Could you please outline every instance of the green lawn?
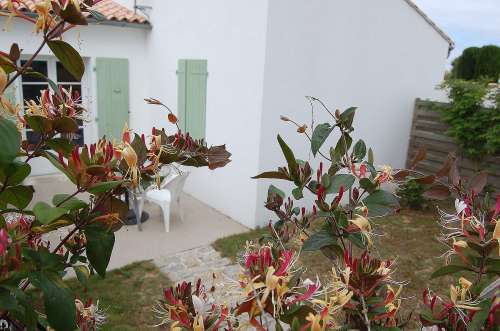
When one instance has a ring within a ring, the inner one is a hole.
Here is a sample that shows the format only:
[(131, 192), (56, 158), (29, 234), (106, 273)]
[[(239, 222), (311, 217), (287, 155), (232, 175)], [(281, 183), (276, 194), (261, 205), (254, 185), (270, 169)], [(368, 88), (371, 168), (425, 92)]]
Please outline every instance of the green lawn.
[(75, 291), (77, 298), (83, 301), (87, 298), (99, 299), (99, 307), (105, 312), (107, 319), (107, 323), (99, 330), (129, 331), (127, 330), (153, 330), (156, 323), (152, 309), (158, 299), (162, 298), (163, 288), (170, 286), (170, 282), (154, 264), (148, 261), (144, 261), (131, 264), (122, 268), (107, 273), (106, 278), (102, 279), (98, 276), (91, 277), (87, 289), (83, 288), (81, 284), (75, 279), (71, 279), (65, 282)]
[[(423, 289), (427, 287), (449, 289), (449, 279), (443, 278), (435, 280), (429, 280), (433, 270), (443, 264), (443, 260), (438, 257), (443, 253), (444, 246), (435, 239), (439, 232), (439, 228), (436, 221), (437, 217), (434, 211), (423, 212), (413, 211), (402, 211), (399, 215), (377, 219), (374, 226), (374, 232), (381, 235), (375, 237), (376, 254), (383, 258), (391, 258), (396, 259), (396, 271), (393, 278), (399, 281), (408, 281), (403, 293), (404, 303), (403, 314), (408, 314), (414, 310), (418, 311)], [(268, 229), (261, 229), (220, 239), (213, 243), (213, 247), (223, 255), (235, 261), (240, 254), (247, 240), (257, 240)], [(315, 278), (317, 274), (326, 281), (331, 269), (330, 265), (320, 252), (302, 252), (300, 262), (306, 269), (305, 276)]]

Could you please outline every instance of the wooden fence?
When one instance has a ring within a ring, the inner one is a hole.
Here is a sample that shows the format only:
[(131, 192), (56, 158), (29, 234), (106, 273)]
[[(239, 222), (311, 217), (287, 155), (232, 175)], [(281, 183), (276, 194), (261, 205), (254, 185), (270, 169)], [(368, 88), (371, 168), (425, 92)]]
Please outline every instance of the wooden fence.
[(447, 104), (417, 99), (415, 105), (413, 120), (407, 157), (407, 168), (413, 159), (419, 147), (423, 145), (427, 147), (427, 156), (425, 160), (419, 163), (416, 169), (427, 174), (432, 174), (437, 172), (442, 166), (446, 160), (449, 153), (454, 153), (459, 163), (459, 169), (462, 176), (470, 177), (477, 169), (486, 170), (488, 173), (488, 183), (494, 187), (496, 192), (500, 192), (500, 156), (491, 157), (486, 160), (482, 164), (478, 164), (464, 157), (452, 138), (446, 135), (448, 125), (441, 121), (439, 112), (435, 110), (436, 105), (445, 106)]

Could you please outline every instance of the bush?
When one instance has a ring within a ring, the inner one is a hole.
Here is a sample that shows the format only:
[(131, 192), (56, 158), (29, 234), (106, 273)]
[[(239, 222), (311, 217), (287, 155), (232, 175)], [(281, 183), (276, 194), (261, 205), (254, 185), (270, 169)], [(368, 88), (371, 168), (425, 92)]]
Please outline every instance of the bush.
[(464, 50), (461, 56), (453, 61), (452, 78), (456, 79), (475, 80), (485, 79), (491, 82), (497, 82), (500, 75), (500, 47), (493, 45), (489, 45), (481, 48), (475, 47), (471, 47)]
[(500, 128), (500, 105), (498, 101), (500, 93), (498, 87), (489, 85), (486, 81), (474, 81), (458, 80), (452, 79), (444, 82), (441, 87), (446, 91), (451, 102), (451, 106), (438, 106), (438, 110), (441, 112), (443, 121), (451, 126), (447, 132), (447, 134), (454, 139), (457, 144), (461, 149), (464, 155), (471, 160), (480, 161), (491, 155), (497, 155), (500, 151), (500, 140), (499, 136)]
[(414, 179), (410, 179), (401, 186), (397, 193), (400, 198), (401, 198), (401, 202), (403, 206), (408, 207), (413, 210), (420, 210), (424, 208), (427, 201), (423, 195), (426, 189), (424, 185), (417, 183)]

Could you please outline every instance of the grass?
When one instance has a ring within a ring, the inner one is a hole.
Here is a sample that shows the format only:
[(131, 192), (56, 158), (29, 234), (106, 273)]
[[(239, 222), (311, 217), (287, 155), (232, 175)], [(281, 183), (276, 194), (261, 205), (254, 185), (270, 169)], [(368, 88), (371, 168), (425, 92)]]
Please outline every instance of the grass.
[(148, 261), (144, 261), (131, 264), (122, 268), (107, 273), (106, 278), (102, 279), (98, 276), (92, 276), (86, 289), (75, 279), (71, 279), (65, 282), (74, 292), (77, 298), (83, 301), (87, 298), (99, 299), (99, 307), (104, 310), (107, 320), (105, 325), (99, 330), (113, 330), (117, 331), (140, 330), (154, 330), (151, 326), (157, 324), (152, 309), (157, 300), (161, 298), (164, 288), (170, 285), (170, 281), (160, 271), (154, 264)]
[[(383, 258), (395, 258), (397, 267), (393, 276), (395, 280), (408, 282), (404, 289), (403, 295), (404, 299), (402, 312), (405, 316), (413, 311), (418, 312), (423, 289), (427, 287), (448, 289), (450, 279), (444, 278), (429, 280), (433, 270), (443, 265), (443, 260), (438, 258), (443, 252), (444, 246), (435, 239), (439, 232), (439, 228), (436, 221), (437, 217), (434, 211), (421, 212), (417, 211), (402, 211), (400, 214), (375, 220), (374, 231), (379, 234), (375, 239), (376, 254)], [(212, 245), (223, 255), (235, 261), (247, 240), (257, 240), (268, 229), (261, 229), (220, 239)], [(315, 279), (317, 274), (326, 281), (332, 267), (320, 252), (302, 252), (299, 263), (307, 269), (305, 276)]]

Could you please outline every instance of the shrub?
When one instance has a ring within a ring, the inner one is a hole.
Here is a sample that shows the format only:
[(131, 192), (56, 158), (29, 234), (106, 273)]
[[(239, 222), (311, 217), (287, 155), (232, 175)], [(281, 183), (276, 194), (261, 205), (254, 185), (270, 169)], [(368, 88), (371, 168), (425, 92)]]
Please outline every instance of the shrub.
[(489, 45), (481, 48), (475, 47), (471, 47), (464, 50), (461, 56), (455, 59), (452, 64), (452, 78), (456, 79), (471, 80), (478, 80), (485, 79), (490, 82), (497, 82), (500, 77), (500, 47), (493, 45)]
[(414, 210), (421, 210), (425, 205), (427, 201), (423, 195), (426, 189), (424, 185), (420, 184), (413, 179), (409, 179), (401, 186), (397, 193), (401, 200), (402, 205)]
[(453, 138), (461, 149), (465, 156), (476, 161), (481, 161), (491, 155), (497, 155), (500, 151), (500, 142), (498, 134), (500, 131), (500, 105), (498, 101), (500, 90), (498, 87), (490, 85), (483, 81), (481, 82), (458, 80), (447, 80), (442, 84), (441, 88), (447, 92), (451, 102), (450, 106), (443, 106), (438, 108), (442, 115), (442, 119), (451, 126), (446, 133)]

